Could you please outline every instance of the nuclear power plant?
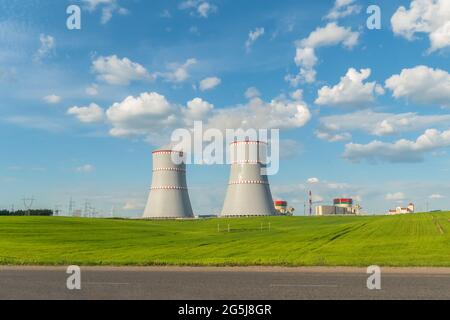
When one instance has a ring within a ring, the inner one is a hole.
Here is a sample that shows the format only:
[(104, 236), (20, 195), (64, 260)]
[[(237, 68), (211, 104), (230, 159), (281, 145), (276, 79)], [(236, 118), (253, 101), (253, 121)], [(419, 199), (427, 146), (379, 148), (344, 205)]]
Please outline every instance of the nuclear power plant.
[(258, 141), (234, 141), (230, 147), (231, 171), (230, 178), (222, 213), (222, 217), (270, 216), (276, 213), (270, 189), (268, 178), (264, 171), (267, 154), (267, 143)]
[(361, 207), (358, 205), (354, 205), (353, 199), (349, 198), (337, 198), (333, 200), (333, 205), (331, 206), (323, 205), (316, 207), (316, 216), (342, 215), (359, 215)]
[(153, 152), (153, 171), (152, 184), (147, 204), (145, 209), (143, 218), (152, 219), (173, 219), (194, 218), (188, 191), (186, 177), (186, 169), (185, 156), (183, 152), (171, 150), (159, 150)]
[[(244, 140), (231, 143), (229, 157), (231, 164), (231, 170), (228, 187), (222, 211), (220, 217), (243, 217), (293, 215), (295, 209), (288, 206), (287, 201), (281, 200), (273, 201), (266, 169), (268, 146), (266, 142)], [(170, 150), (157, 150), (152, 153), (153, 159), (153, 170), (152, 183), (149, 196), (143, 217), (145, 219), (190, 219), (195, 218), (191, 204), (187, 185), (186, 172), (186, 154), (180, 151)], [(361, 207), (353, 204), (353, 199), (347, 198), (336, 198), (332, 206), (323, 205), (316, 207), (316, 216), (345, 215), (359, 215)], [(218, 217), (215, 215), (209, 215), (206, 217)]]

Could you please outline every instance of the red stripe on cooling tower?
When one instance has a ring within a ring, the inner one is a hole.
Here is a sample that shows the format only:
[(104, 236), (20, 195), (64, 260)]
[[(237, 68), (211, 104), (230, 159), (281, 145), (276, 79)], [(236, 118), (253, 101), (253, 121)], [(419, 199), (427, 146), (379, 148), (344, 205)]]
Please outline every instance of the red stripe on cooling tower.
[(151, 190), (187, 190), (187, 188), (185, 187), (176, 187), (169, 186), (165, 187), (153, 187), (149, 189)]
[(183, 152), (182, 151), (168, 150), (156, 150), (158, 151), (153, 151), (152, 154), (167, 154), (180, 153), (178, 154), (183, 155)]
[(182, 172), (186, 172), (186, 170), (185, 169), (173, 168), (157, 168), (153, 170), (153, 172), (170, 171)]
[(275, 201), (275, 204), (279, 206), (287, 206), (287, 202), (285, 201)]
[(255, 180), (242, 180), (244, 181), (230, 182), (229, 185), (249, 184), (263, 184), (268, 185), (269, 183), (265, 181)]

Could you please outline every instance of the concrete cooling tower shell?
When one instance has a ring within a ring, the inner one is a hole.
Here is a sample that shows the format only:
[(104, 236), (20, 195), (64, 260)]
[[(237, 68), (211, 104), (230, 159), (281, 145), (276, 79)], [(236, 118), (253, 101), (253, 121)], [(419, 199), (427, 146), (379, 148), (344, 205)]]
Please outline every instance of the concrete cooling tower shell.
[(263, 159), (265, 159), (267, 152), (267, 144), (257, 141), (244, 141), (242, 142), (234, 142), (231, 146), (231, 152), (230, 152), (232, 164), (229, 184), (222, 213), (224, 217), (266, 216), (270, 216), (275, 214), (275, 209), (269, 185), (268, 177), (262, 173), (262, 169), (265, 167)]
[(152, 219), (172, 219), (193, 218), (194, 216), (188, 192), (186, 177), (186, 166), (183, 153), (178, 151), (168, 150), (158, 150), (153, 153), (153, 170), (152, 185), (143, 218)]

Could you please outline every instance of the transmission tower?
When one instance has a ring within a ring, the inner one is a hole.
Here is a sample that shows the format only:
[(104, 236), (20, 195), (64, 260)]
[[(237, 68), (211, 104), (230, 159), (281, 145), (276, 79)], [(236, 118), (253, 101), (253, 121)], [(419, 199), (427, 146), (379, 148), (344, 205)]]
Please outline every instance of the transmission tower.
[(31, 209), (35, 200), (32, 196), (31, 198), (26, 198), (22, 199), (23, 201), (24, 207), (27, 213), (25, 214), (28, 216), (32, 215), (31, 214)]

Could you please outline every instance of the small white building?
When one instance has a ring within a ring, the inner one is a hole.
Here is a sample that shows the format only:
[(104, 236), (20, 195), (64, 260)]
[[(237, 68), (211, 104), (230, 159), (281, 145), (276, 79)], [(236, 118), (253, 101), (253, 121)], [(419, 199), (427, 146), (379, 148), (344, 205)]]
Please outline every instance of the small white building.
[(395, 209), (391, 209), (388, 211), (388, 215), (393, 215), (406, 214), (410, 214), (415, 212), (415, 207), (413, 203), (410, 203), (406, 208), (404, 207), (396, 207)]

